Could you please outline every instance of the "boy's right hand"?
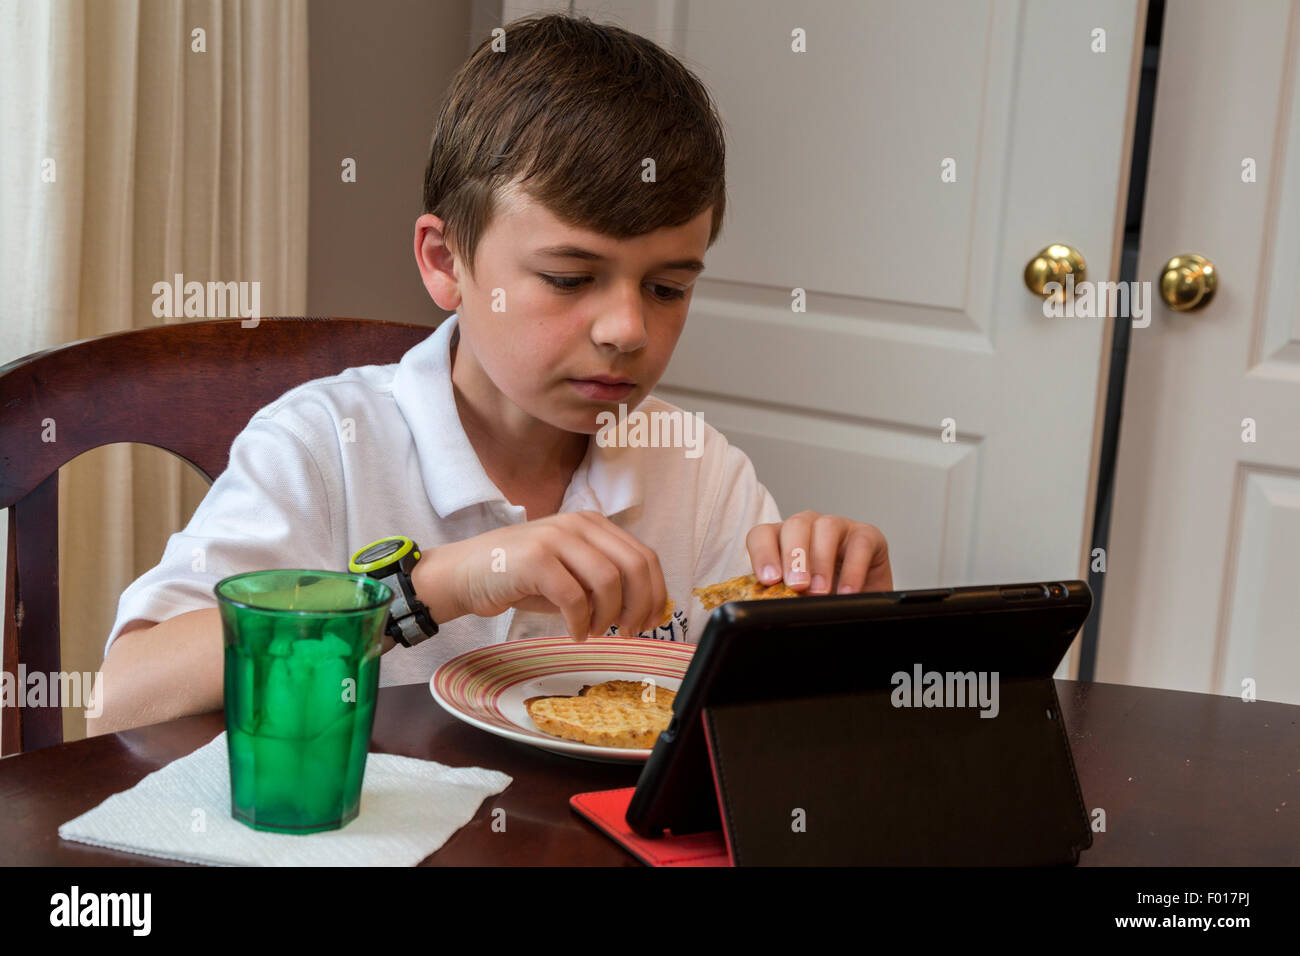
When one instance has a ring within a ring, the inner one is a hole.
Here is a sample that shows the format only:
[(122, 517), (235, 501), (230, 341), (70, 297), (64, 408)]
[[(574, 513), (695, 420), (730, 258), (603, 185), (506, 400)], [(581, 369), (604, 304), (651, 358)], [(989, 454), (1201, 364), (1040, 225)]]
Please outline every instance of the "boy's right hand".
[(569, 634), (578, 640), (603, 635), (611, 624), (618, 624), (620, 634), (632, 635), (657, 627), (668, 593), (656, 553), (598, 511), (564, 512), (425, 550), (412, 575), (417, 592), (440, 623), (468, 613), (486, 617), (500, 614), (511, 608), (563, 615)]

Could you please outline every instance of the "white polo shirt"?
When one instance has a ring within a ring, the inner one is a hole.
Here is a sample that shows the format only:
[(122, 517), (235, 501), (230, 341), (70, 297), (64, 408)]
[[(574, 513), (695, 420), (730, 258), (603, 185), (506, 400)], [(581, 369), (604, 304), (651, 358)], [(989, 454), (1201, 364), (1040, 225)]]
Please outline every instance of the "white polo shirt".
[[(510, 504), (486, 473), (464, 431), (455, 405), (450, 374), (450, 346), (458, 318), (454, 314), (396, 364), (361, 366), (299, 385), (257, 412), (232, 444), (228, 468), (215, 480), (184, 530), (170, 536), (160, 563), (125, 589), (104, 652), (127, 624), (135, 620), (159, 622), (188, 611), (217, 606), (213, 588), (224, 577), (244, 571), (274, 568), (346, 570), (350, 556), (374, 540), (397, 533), (412, 537), (424, 550), (527, 520), (524, 507)], [(699, 454), (681, 447), (604, 446), (594, 438), (566, 490), (560, 512), (598, 510), (657, 552), (676, 611), (672, 623), (640, 637), (696, 642), (709, 614), (693, 599), (690, 589), (752, 571), (744, 539), (754, 525), (782, 520), (775, 501), (758, 480), (748, 456), (705, 422)], [(567, 633), (562, 616), (512, 610), (489, 619), (468, 615), (439, 625), (439, 633), (412, 648), (396, 647), (382, 657), (380, 686), (424, 682), (442, 662), (471, 649), (515, 639)], [(633, 411), (681, 411), (652, 395)]]

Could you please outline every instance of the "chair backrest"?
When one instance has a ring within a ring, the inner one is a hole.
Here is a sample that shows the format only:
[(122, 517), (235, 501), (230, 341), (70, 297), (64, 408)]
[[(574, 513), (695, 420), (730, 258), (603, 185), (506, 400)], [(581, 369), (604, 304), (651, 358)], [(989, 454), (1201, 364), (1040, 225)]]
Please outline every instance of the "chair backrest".
[[(20, 665), (27, 674), (54, 674), (60, 670), (58, 555), (58, 468), (87, 451), (106, 444), (129, 442), (153, 445), (178, 455), (213, 482), (227, 467), (231, 444), (256, 411), (298, 384), (355, 366), (392, 363), (434, 331), (432, 326), (343, 318), (265, 318), (248, 328), (238, 319), (171, 324), (105, 335), (35, 353), (0, 367), (0, 507), (10, 508), (2, 666), (17, 690)], [(0, 729), (0, 756), (63, 742), (61, 707), (5, 707)]]

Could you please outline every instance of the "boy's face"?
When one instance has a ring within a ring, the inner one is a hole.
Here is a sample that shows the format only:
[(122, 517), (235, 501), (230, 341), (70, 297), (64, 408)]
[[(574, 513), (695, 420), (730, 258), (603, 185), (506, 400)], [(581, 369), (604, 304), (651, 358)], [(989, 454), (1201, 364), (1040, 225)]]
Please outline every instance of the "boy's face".
[[(499, 407), (502, 414), (519, 423), (519, 413), (570, 432), (594, 433), (600, 411), (617, 411), (620, 402), (632, 409), (649, 394), (664, 372), (683, 328), (711, 229), (711, 208), (687, 223), (622, 241), (566, 224), (518, 189), (501, 196), (497, 212), (479, 241), (475, 277), (444, 243), (441, 220), (427, 213), (416, 222), (416, 255), (426, 287), (439, 307), (457, 311), (460, 331), (455, 377), (458, 384)], [(602, 376), (630, 384), (611, 386), (589, 381)]]

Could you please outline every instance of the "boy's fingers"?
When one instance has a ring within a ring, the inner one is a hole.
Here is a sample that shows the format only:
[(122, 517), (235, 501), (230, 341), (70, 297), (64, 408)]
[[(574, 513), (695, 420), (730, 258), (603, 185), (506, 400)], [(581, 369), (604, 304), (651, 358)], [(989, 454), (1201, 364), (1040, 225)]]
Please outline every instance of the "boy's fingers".
[(560, 556), (562, 560), (587, 591), (592, 610), (587, 636), (601, 636), (620, 616), (624, 603), (623, 574), (618, 565), (601, 549), (575, 537), (566, 544)]
[(867, 575), (877, 548), (866, 526), (858, 525), (853, 527), (848, 533), (845, 543), (837, 593), (857, 593), (867, 590), (866, 585)]
[(617, 566), (598, 549), (576, 534), (563, 534), (556, 539), (552, 552), (584, 590), (590, 611), (590, 619), (584, 623), (580, 632), (575, 632), (572, 636), (600, 636), (617, 617), (622, 605), (622, 578)]
[(605, 553), (619, 568), (623, 576), (622, 593), (622, 605), (618, 621), (621, 633), (635, 634), (656, 627), (667, 599), (667, 591), (657, 554), (634, 536), (597, 512), (583, 512), (589, 518), (581, 532), (590, 543)]
[(746, 545), (757, 579), (764, 585), (774, 584), (782, 579), (782, 563), (780, 550), (779, 531), (782, 523), (768, 523), (754, 526), (747, 535)]
[(866, 581), (863, 587), (864, 591), (893, 591), (894, 587), (887, 542), (883, 534), (875, 526), (866, 525), (867, 531), (873, 545), (873, 554)]
[(779, 534), (784, 582), (795, 591), (805, 590), (810, 581), (809, 556), (813, 521), (819, 516), (817, 512), (806, 511), (795, 515), (783, 522)]
[(575, 641), (586, 641), (591, 613), (585, 589), (558, 557), (552, 557), (538, 573), (536, 588), (542, 596), (558, 608), (564, 617), (568, 631)]
[[(634, 635), (644, 629), (643, 625), (650, 612), (656, 590), (645, 555), (622, 538), (594, 524), (587, 532), (589, 542), (601, 552), (616, 566), (621, 577), (619, 592), (621, 596), (620, 603), (616, 611), (616, 619), (621, 633)], [(662, 592), (663, 586), (659, 585), (658, 590)]]
[(813, 522), (810, 555), (811, 577), (808, 594), (825, 594), (829, 593), (834, 577), (841, 544), (845, 537), (850, 523), (847, 519), (832, 515), (820, 515)]

